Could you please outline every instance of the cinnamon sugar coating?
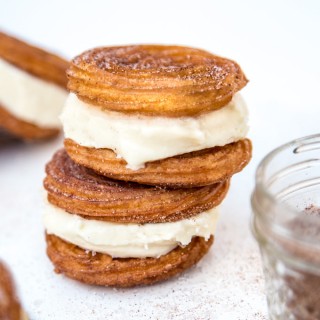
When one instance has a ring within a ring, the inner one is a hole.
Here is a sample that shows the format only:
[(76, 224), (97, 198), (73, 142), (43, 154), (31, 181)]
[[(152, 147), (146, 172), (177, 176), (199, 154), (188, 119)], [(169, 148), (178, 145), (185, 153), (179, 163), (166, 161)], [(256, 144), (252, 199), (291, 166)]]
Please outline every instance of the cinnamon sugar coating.
[(231, 178), (232, 175), (240, 171), (247, 165), (251, 158), (252, 150), (251, 140), (245, 139), (220, 147), (216, 147), (184, 154), (156, 161), (146, 163), (145, 167), (138, 170), (127, 169), (125, 160), (118, 158), (114, 152), (110, 149), (98, 149), (81, 146), (70, 139), (65, 139), (64, 145), (67, 152), (74, 161), (82, 165), (92, 169), (98, 173), (114, 179), (128, 181), (132, 181), (145, 184), (184, 188), (209, 185), (217, 183)]
[(71, 213), (79, 215), (87, 219), (91, 219), (122, 223), (151, 223), (172, 222), (189, 218), (219, 205), (227, 193), (229, 186), (228, 180), (210, 186), (180, 189), (171, 189), (113, 180), (103, 176), (99, 176), (93, 171), (77, 164), (70, 158), (64, 150), (59, 150), (46, 167), (46, 177), (43, 184), (48, 194), (48, 202)]
[(157, 258), (122, 258), (114, 258), (105, 254), (88, 252), (53, 235), (46, 235), (47, 247), (47, 252), (48, 256), (54, 265), (56, 273), (61, 273), (73, 279), (92, 285), (123, 287), (130, 287), (140, 285), (147, 285), (168, 279), (182, 272), (195, 264), (207, 253), (213, 242), (213, 236), (207, 242), (203, 238), (195, 237), (190, 244), (183, 248), (179, 246), (167, 254)]
[(236, 62), (217, 56), (203, 50), (179, 46), (151, 45), (134, 45), (130, 46), (106, 47), (96, 48), (85, 52), (73, 59), (67, 73), (69, 79), (68, 88), (78, 96), (78, 98), (90, 104), (99, 105), (102, 109), (153, 116), (179, 117), (184, 116), (194, 116), (221, 108), (231, 101), (233, 95), (247, 84), (247, 80), (240, 67)]

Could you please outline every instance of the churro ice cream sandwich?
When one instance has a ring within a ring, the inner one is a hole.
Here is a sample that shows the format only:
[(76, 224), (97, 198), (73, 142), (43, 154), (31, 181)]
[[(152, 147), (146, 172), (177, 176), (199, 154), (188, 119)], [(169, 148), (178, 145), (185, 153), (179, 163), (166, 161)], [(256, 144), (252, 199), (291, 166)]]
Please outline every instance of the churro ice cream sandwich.
[(168, 278), (180, 273), (200, 260), (212, 244), (218, 216), (218, 206), (226, 195), (229, 185), (229, 180), (208, 186), (178, 189), (169, 189), (113, 180), (107, 177), (98, 175), (92, 170), (75, 163), (64, 150), (59, 150), (47, 165), (44, 184), (47, 194), (44, 215), (44, 224), (46, 229), (47, 253), (57, 272), (89, 284), (126, 287), (157, 282)]
[(61, 125), (58, 117), (61, 111), (67, 96), (66, 83), (67, 81), (65, 73), (68, 66), (68, 62), (61, 58), (39, 48), (29, 45), (0, 31), (0, 127), (12, 134), (24, 140), (32, 140), (48, 138), (58, 135)]
[(147, 184), (177, 187), (186, 187), (210, 185), (229, 178), (235, 173), (241, 171), (251, 158), (251, 142), (245, 138), (248, 130), (247, 119), (247, 108), (239, 92), (246, 84), (247, 80), (240, 67), (235, 62), (198, 49), (176, 46), (146, 45), (103, 47), (87, 51), (75, 58), (67, 71), (69, 94), (62, 116), (62, 121), (66, 138), (65, 147), (71, 158), (78, 163), (91, 168), (97, 172), (110, 178)]
[(137, 46), (105, 47), (87, 51), (75, 58), (67, 71), (70, 94), (61, 117), (65, 134), (65, 149), (58, 151), (47, 165), (44, 186), (47, 193), (44, 218), (46, 231), (47, 253), (57, 272), (88, 284), (124, 287), (154, 283), (177, 275), (194, 265), (207, 253), (214, 240), (220, 204), (226, 195), (232, 175), (242, 170), (251, 159), (251, 142), (246, 137), (248, 128), (246, 105), (238, 92), (248, 82), (237, 63), (201, 50), (178, 46), (138, 45)]

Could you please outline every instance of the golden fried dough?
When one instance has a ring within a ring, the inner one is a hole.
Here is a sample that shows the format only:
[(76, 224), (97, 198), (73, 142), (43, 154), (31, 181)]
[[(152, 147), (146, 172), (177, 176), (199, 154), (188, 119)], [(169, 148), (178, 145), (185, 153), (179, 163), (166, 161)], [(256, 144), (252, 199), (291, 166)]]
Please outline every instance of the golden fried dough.
[(69, 80), (68, 87), (70, 91), (77, 94), (78, 98), (90, 104), (99, 105), (104, 109), (127, 113), (133, 113), (154, 116), (176, 117), (187, 116), (194, 116), (221, 108), (229, 102), (234, 94), (246, 85), (247, 79), (237, 63), (202, 50), (179, 46), (143, 45), (136, 45), (132, 46), (112, 47), (102, 47), (87, 51), (75, 58), (72, 62), (67, 72)]
[(135, 171), (127, 168), (125, 160), (118, 158), (112, 150), (108, 149), (98, 149), (85, 147), (79, 145), (71, 139), (66, 139), (64, 143), (66, 151), (73, 160), (78, 163), (94, 170), (98, 173), (112, 178), (127, 181), (132, 181), (145, 184), (184, 188), (209, 185), (228, 179), (234, 174), (240, 171), (247, 165), (251, 158), (252, 148), (250, 140), (246, 139), (220, 147), (216, 147), (189, 153), (156, 161), (146, 163), (145, 168), (140, 169)]
[(0, 58), (1, 58), (21, 69), (44, 80), (54, 83), (66, 89), (67, 79), (65, 72), (68, 67), (68, 62), (61, 58), (48, 52), (19, 40), (0, 31)]
[(229, 180), (212, 185), (204, 187), (181, 189), (169, 189), (149, 186), (113, 180), (109, 178), (98, 175), (91, 170), (79, 165), (72, 161), (64, 150), (61, 150), (56, 153), (51, 161), (47, 164), (46, 169), (47, 176), (44, 181), (44, 186), (48, 193), (48, 199), (50, 203), (71, 213), (77, 214), (87, 219), (92, 219), (123, 223), (149, 223), (172, 222), (188, 218), (219, 205), (224, 198), (229, 188)]
[(47, 255), (54, 264), (56, 273), (62, 273), (69, 277), (88, 284), (105, 286), (128, 287), (150, 284), (168, 279), (182, 272), (195, 264), (207, 253), (213, 242), (213, 236), (207, 241), (199, 237), (194, 237), (190, 244), (183, 248), (178, 247), (167, 254), (157, 258), (145, 258), (141, 259), (135, 258), (113, 258), (109, 255), (98, 253), (93, 254), (65, 241), (60, 238), (53, 235), (46, 235), (47, 247)]
[(48, 128), (44, 128), (19, 119), (13, 115), (0, 105), (0, 126), (7, 131), (15, 136), (24, 140), (34, 140), (45, 139), (57, 136), (59, 132), (59, 129)]
[(0, 320), (21, 320), (22, 311), (18, 300), (16, 296), (15, 289), (12, 278), (9, 272), (2, 262), (0, 262)]

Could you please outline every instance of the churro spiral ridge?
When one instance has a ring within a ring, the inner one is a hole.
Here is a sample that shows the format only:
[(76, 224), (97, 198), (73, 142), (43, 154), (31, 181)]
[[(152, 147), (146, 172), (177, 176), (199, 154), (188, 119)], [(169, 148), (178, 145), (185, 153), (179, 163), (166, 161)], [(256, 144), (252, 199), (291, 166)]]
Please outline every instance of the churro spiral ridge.
[(133, 46), (102, 47), (89, 50), (74, 58), (67, 73), (69, 79), (68, 88), (82, 100), (95, 105), (99, 105), (104, 109), (127, 113), (135, 113), (153, 116), (157, 115), (171, 117), (194, 116), (221, 108), (229, 102), (234, 94), (246, 85), (247, 80), (238, 64), (228, 59), (217, 56), (203, 50), (179, 46), (147, 45), (131, 45)]

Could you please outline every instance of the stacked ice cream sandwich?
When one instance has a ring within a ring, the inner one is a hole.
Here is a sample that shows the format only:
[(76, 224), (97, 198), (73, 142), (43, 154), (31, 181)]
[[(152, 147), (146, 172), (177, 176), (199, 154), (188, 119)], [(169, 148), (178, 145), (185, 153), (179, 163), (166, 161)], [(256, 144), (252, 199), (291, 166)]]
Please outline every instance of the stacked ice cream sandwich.
[(22, 41), (0, 32), (0, 129), (18, 138), (25, 140), (34, 140), (48, 138), (52, 137), (58, 134), (60, 129), (60, 122), (58, 117), (61, 111), (67, 96), (66, 84), (67, 80), (65, 73), (68, 66), (68, 62), (61, 58), (39, 48), (30, 45)]
[(213, 242), (218, 214), (218, 206), (226, 195), (232, 175), (242, 170), (251, 159), (251, 143), (247, 138), (247, 109), (238, 91), (246, 85), (247, 81), (239, 66), (233, 61), (219, 57), (202, 50), (177, 46), (137, 45), (131, 46), (97, 48), (83, 53), (73, 60), (67, 72), (70, 93), (61, 117), (65, 134), (65, 149), (58, 151), (47, 165), (44, 185), (48, 195), (44, 218), (46, 231), (47, 253), (57, 272), (86, 283), (124, 287), (153, 283), (176, 275), (195, 264), (206, 254)]

